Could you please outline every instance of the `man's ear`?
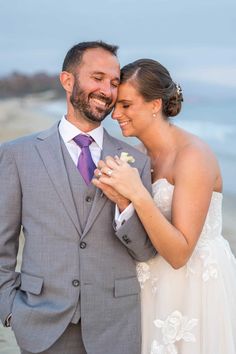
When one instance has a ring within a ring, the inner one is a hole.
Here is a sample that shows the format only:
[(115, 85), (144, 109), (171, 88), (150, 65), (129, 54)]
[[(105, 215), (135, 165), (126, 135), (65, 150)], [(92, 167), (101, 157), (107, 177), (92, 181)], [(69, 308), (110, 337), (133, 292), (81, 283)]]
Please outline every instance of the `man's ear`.
[(66, 71), (62, 71), (60, 74), (60, 80), (61, 84), (67, 93), (72, 93), (73, 88), (74, 84), (74, 76), (73, 74)]

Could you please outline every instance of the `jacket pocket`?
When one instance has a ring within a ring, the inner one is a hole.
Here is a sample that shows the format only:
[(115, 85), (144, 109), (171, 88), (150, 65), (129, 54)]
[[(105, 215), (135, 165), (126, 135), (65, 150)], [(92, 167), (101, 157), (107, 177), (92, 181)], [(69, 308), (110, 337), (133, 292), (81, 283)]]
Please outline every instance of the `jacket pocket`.
[(21, 273), (21, 282), (20, 289), (23, 291), (29, 292), (33, 294), (38, 295), (40, 294), (43, 286), (43, 278), (26, 274), (25, 273)]
[(117, 279), (115, 281), (115, 289), (114, 293), (115, 297), (119, 297), (138, 294), (140, 293), (140, 286), (138, 281), (136, 277), (129, 277), (131, 278), (127, 278)]

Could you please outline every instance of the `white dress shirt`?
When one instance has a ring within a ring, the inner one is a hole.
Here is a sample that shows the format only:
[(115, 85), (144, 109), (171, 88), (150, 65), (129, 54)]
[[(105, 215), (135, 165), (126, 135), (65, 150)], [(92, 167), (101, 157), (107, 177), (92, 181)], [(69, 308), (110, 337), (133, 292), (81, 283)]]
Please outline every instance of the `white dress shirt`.
[[(81, 130), (71, 123), (63, 116), (60, 122), (59, 127), (59, 132), (72, 159), (76, 166), (77, 166), (78, 159), (81, 152), (81, 148), (76, 144), (73, 138), (79, 134), (88, 135), (92, 137), (94, 141), (90, 144), (89, 148), (91, 153), (92, 159), (97, 167), (98, 162), (100, 159), (103, 146), (103, 137), (104, 131), (102, 125), (86, 133), (82, 132)], [(121, 214), (117, 206), (116, 207), (115, 215), (116, 229), (117, 229), (127, 220), (133, 215), (134, 211), (132, 204), (130, 204)]]
[(82, 132), (81, 130), (71, 123), (64, 116), (60, 122), (59, 127), (59, 132), (73, 161), (76, 166), (81, 152), (81, 148), (77, 145), (73, 139), (76, 136), (80, 134), (88, 135), (92, 137), (94, 141), (90, 144), (89, 148), (91, 153), (92, 159), (97, 167), (98, 162), (100, 158), (103, 144), (103, 128), (101, 125), (87, 133)]

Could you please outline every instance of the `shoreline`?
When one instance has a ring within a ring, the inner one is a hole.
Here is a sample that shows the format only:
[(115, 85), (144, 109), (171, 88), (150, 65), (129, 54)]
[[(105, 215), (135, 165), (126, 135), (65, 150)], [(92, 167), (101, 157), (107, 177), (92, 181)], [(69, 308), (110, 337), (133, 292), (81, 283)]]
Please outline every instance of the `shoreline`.
[[(54, 115), (50, 116), (50, 113), (46, 114), (39, 108), (52, 98), (51, 92), (40, 95), (32, 95), (22, 98), (12, 98), (0, 100), (0, 144), (5, 141), (12, 140), (22, 136), (31, 134), (48, 128), (56, 122)], [(223, 194), (223, 235), (229, 242), (233, 252), (236, 256), (236, 222), (234, 221), (236, 213), (236, 195), (227, 193)], [(11, 329), (5, 328), (4, 329), (0, 323), (0, 354), (20, 354), (19, 350), (15, 341), (13, 333)]]
[(48, 100), (47, 95), (41, 96), (36, 95), (32, 95), (22, 98), (12, 98), (8, 99), (0, 100), (0, 143), (10, 140), (13, 140), (21, 136), (25, 136), (44, 129), (51, 126), (56, 119), (48, 115), (40, 112), (40, 105), (46, 104)]

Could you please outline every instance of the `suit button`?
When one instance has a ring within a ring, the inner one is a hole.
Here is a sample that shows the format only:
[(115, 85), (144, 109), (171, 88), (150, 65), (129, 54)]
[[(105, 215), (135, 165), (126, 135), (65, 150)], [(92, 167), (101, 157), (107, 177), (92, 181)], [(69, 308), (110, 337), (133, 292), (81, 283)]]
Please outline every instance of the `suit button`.
[(78, 287), (80, 285), (80, 281), (76, 279), (72, 281), (72, 284), (74, 287)]
[(131, 241), (128, 237), (127, 235), (123, 235), (122, 238), (126, 244), (129, 244)]
[(80, 248), (83, 249), (85, 249), (87, 245), (85, 242), (81, 242), (80, 244)]
[(86, 202), (91, 202), (92, 201), (92, 197), (88, 196), (85, 198)]

